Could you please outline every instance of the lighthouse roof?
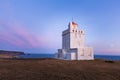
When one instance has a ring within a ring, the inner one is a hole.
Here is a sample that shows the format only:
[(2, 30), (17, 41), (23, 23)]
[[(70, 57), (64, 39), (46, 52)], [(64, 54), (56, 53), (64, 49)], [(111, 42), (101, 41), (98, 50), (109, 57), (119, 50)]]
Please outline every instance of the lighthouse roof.
[(72, 21), (68, 24), (68, 28), (71, 28), (69, 27), (73, 28), (77, 28), (78, 26), (78, 24), (73, 21)]
[(71, 23), (74, 28), (78, 27), (78, 24), (73, 21)]
[(79, 25), (73, 21), (72, 20), (72, 25)]

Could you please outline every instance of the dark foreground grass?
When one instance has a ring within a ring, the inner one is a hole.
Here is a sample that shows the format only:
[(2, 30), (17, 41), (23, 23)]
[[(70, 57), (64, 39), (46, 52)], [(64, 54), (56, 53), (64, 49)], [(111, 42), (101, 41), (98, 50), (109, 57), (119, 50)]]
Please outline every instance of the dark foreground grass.
[(87, 61), (67, 61), (63, 60), (47, 59), (0, 59), (0, 80), (120, 80), (120, 62), (108, 61), (101, 60)]

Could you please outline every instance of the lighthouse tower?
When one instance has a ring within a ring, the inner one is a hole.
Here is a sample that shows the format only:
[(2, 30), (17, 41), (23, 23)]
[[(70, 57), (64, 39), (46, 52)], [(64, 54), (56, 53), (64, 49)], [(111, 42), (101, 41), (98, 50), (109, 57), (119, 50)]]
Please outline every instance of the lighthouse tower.
[(93, 51), (92, 47), (85, 47), (85, 32), (83, 30), (79, 30), (78, 28), (78, 24), (73, 21), (68, 24), (68, 29), (64, 30), (62, 33), (62, 49), (58, 49), (58, 53), (56, 53), (56, 58), (60, 59), (71, 60), (93, 60), (94, 58)]

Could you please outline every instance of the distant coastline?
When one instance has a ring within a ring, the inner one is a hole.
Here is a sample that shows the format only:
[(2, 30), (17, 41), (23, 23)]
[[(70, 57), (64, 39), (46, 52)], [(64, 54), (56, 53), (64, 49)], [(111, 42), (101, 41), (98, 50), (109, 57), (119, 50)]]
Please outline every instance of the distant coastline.
[(16, 58), (20, 56), (18, 55), (24, 55), (24, 52), (16, 51), (10, 51), (4, 50), (0, 50), (0, 58)]

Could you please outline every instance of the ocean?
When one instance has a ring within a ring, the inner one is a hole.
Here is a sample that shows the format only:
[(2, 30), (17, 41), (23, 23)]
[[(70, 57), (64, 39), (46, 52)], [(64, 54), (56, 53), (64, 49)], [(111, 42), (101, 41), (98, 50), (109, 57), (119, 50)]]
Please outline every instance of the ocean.
[[(26, 54), (24, 55), (20, 55), (20, 58), (55, 58), (55, 54)], [(120, 56), (106, 55), (94, 55), (95, 59), (102, 59), (107, 60), (120, 61)]]

